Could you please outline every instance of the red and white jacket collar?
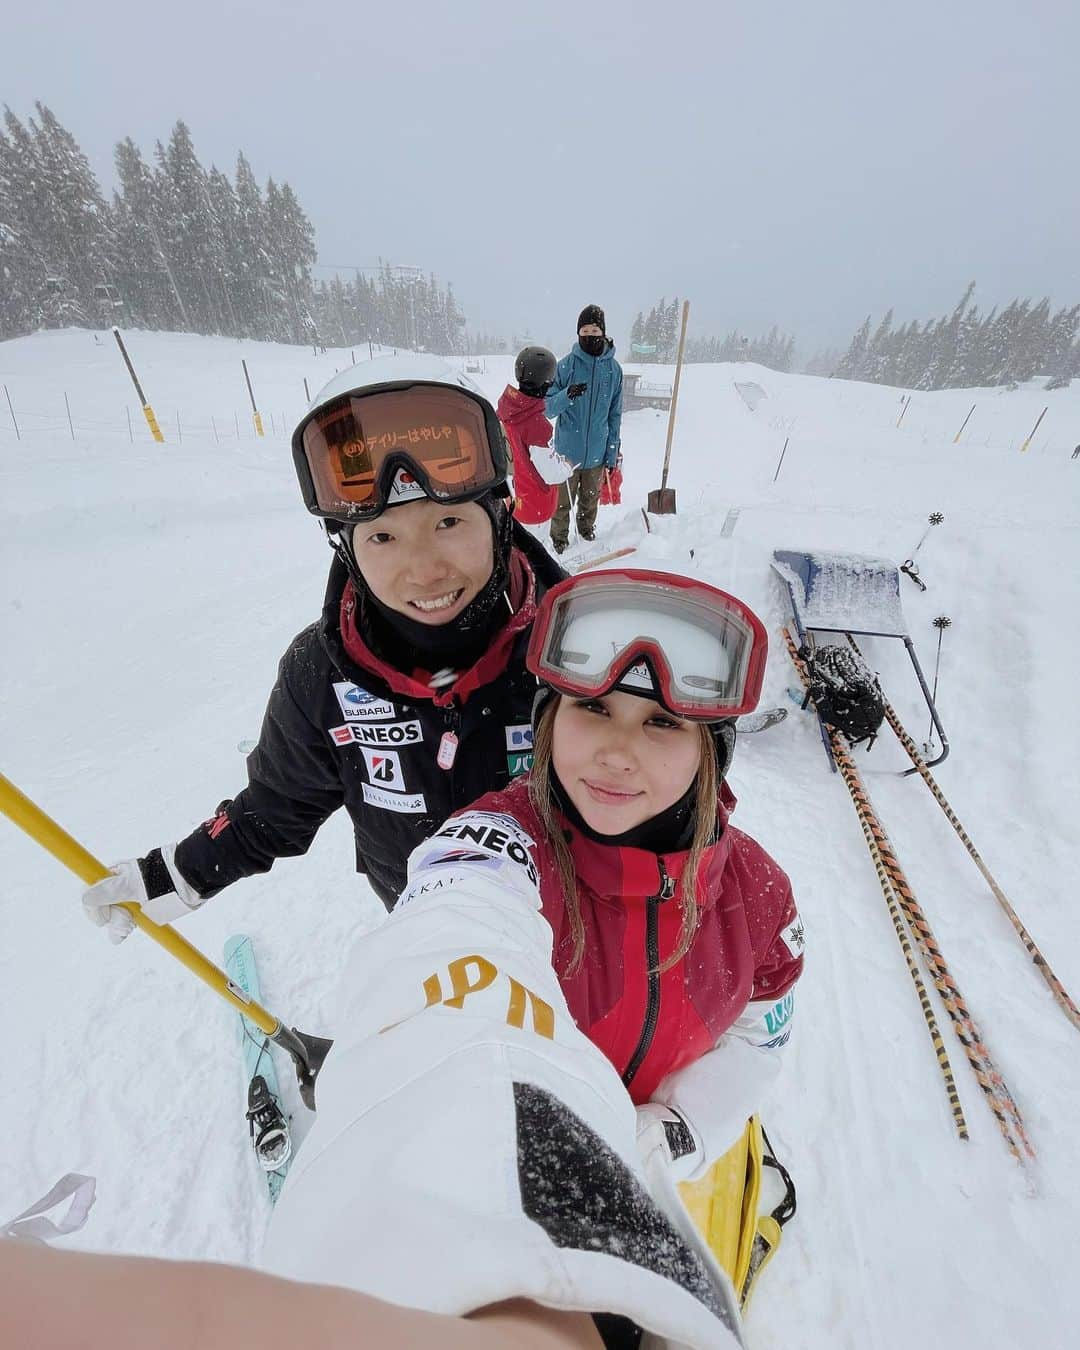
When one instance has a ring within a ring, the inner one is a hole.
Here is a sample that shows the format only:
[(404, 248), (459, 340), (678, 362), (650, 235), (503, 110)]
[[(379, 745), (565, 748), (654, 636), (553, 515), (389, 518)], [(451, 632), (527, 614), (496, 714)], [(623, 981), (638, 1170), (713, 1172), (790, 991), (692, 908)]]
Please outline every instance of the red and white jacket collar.
[(352, 579), (348, 580), (343, 590), (340, 611), (340, 630), (345, 651), (349, 658), (362, 668), (379, 676), (394, 693), (413, 700), (430, 700), (436, 707), (448, 707), (455, 703), (462, 704), (477, 689), (492, 682), (506, 669), (513, 647), (521, 633), (529, 627), (535, 618), (537, 607), (535, 577), (522, 552), (516, 548), (511, 555), (508, 593), (513, 612), (487, 649), (474, 665), (459, 673), (453, 684), (436, 691), (428, 683), (431, 673), (418, 668), (409, 675), (381, 660), (363, 640), (357, 625), (357, 595)]
[[(686, 865), (690, 851), (684, 850), (659, 855), (647, 850), (600, 843), (583, 834), (560, 816), (567, 834), (577, 876), (598, 897), (613, 898), (624, 904), (628, 898), (650, 898), (662, 891), (661, 861), (668, 877), (678, 882)], [(731, 836), (726, 824), (737, 800), (725, 780), (722, 784), (718, 805), (720, 837), (704, 851), (698, 889), (698, 903), (707, 908), (715, 898), (719, 888), (709, 880), (719, 878), (731, 850)]]

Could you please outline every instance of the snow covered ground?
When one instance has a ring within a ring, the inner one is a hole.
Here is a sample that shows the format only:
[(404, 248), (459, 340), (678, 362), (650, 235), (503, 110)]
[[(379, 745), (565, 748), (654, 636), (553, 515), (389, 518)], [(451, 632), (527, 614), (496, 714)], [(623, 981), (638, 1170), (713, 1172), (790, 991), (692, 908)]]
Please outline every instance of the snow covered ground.
[[(1080, 388), (917, 392), (898, 430), (901, 391), (735, 366), (693, 366), (684, 373), (672, 466), (679, 516), (655, 519), (647, 545), (639, 505), (659, 482), (666, 418), (648, 409), (624, 419), (625, 506), (601, 511), (600, 540), (717, 580), (757, 608), (773, 640), (763, 705), (787, 704), (792, 714), (774, 731), (741, 740), (731, 778), (741, 801), (736, 818), (788, 868), (807, 924), (808, 960), (783, 1087), (765, 1122), (799, 1185), (799, 1210), (747, 1322), (753, 1347), (996, 1350), (1038, 1337), (1041, 1350), (1075, 1345), (1080, 1296), (1073, 1269), (1080, 1180), (1073, 1120), (1080, 1101), (1079, 1042), (924, 785), (892, 773), (906, 762), (889, 736), (858, 762), (951, 968), (1026, 1119), (1040, 1157), (1026, 1174), (1010, 1158), (952, 1032), (944, 1032), (973, 1138), (959, 1143), (921, 1014), (844, 785), (828, 771), (815, 724), (786, 697), (795, 680), (778, 633), (786, 611), (768, 562), (774, 547), (824, 548), (908, 558), (935, 510), (946, 515), (917, 554), (927, 592), (903, 579), (905, 613), (925, 668), (933, 671), (937, 615), (952, 618), (942, 646), (939, 704), (953, 753), (936, 775), (978, 848), (1071, 993), (1080, 996), (1075, 907), (1080, 724), (1075, 714), (1080, 579)], [(255, 737), (279, 656), (294, 633), (318, 616), (329, 553), (318, 526), (300, 507), (285, 433), (312, 393), (353, 355), (177, 335), (130, 334), (131, 353), (168, 441), (152, 443), (111, 337), (70, 330), (0, 344), (0, 382), (8, 387), (23, 439), (0, 402), (1, 769), (105, 861), (178, 839), (245, 781), (240, 742)], [(97, 1176), (100, 1199), (75, 1247), (242, 1261), (257, 1253), (268, 1205), (247, 1144), (232, 1012), (141, 936), (114, 950), (81, 916), (78, 882), (7, 823), (0, 821), (0, 1015), (6, 1028), (0, 1220), (15, 1214), (69, 1169)], [(308, 856), (223, 892), (184, 932), (217, 961), (229, 933), (251, 931), (261, 958), (264, 1002), (304, 1030), (329, 1033), (329, 999), (349, 940), (380, 920), (381, 907), (355, 875), (345, 817), (331, 820)], [(865, 646), (900, 714), (921, 743), (928, 722), (903, 651), (881, 641)], [(240, 359), (246, 358), (269, 435), (254, 439)], [(510, 375), (512, 358), (490, 357), (480, 382), (494, 398)], [(766, 391), (753, 413), (734, 388), (736, 378)], [(1027, 454), (1018, 450), (1044, 404), (1050, 408)], [(973, 402), (977, 406), (959, 446), (952, 439)], [(771, 482), (785, 437), (791, 438), (778, 483)]]

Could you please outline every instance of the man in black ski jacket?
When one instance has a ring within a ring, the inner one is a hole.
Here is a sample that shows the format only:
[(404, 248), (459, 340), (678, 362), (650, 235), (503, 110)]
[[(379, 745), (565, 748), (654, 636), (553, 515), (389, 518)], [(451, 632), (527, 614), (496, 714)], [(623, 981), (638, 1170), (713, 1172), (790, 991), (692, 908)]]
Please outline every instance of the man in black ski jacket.
[[(507, 783), (531, 764), (531, 709), (537, 683), (525, 667), (525, 654), (537, 606), (545, 590), (566, 575), (537, 540), (511, 518), (504, 499), (505, 449), (493, 409), (463, 377), (432, 357), (401, 357), (366, 362), (363, 385), (353, 367), (323, 389), (294, 438), (294, 456), (308, 508), (323, 517), (335, 550), (321, 619), (294, 638), (280, 663), (256, 747), (247, 760), (249, 784), (179, 843), (115, 866), (112, 875), (83, 893), (86, 914), (120, 942), (132, 928), (130, 916), (116, 902), (134, 899), (156, 923), (182, 917), (240, 877), (268, 871), (276, 858), (304, 854), (326, 818), (343, 805), (353, 821), (357, 867), (389, 910), (404, 887), (408, 854), (453, 812)], [(455, 496), (464, 461), (474, 458), (471, 481)]]
[[(545, 590), (565, 575), (534, 538), (518, 525), (514, 534), (522, 598), (491, 647), (444, 692), (437, 693), (378, 657), (354, 628), (347, 641), (342, 638), (341, 614), (348, 577), (340, 561), (332, 566), (322, 619), (297, 636), (282, 659), (257, 744), (248, 761), (249, 785), (176, 848), (176, 865), (204, 899), (240, 877), (267, 871), (277, 857), (305, 854), (326, 817), (344, 804), (354, 824), (357, 865), (389, 910), (404, 887), (408, 854), (454, 811), (507, 782), (531, 763), (530, 715), (537, 682), (526, 669), (524, 658), (536, 607)], [(445, 769), (437, 761), (445, 737), (456, 737), (452, 763)]]

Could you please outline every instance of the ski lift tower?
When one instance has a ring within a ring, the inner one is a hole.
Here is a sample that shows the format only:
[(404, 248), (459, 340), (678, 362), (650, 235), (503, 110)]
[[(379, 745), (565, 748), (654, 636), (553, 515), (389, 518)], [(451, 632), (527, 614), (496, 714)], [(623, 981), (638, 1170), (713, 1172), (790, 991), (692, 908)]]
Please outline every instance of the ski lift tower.
[(93, 296), (94, 306), (97, 312), (96, 317), (110, 323), (114, 322), (120, 323), (124, 308), (124, 302), (121, 294), (117, 286), (110, 282), (104, 281), (95, 285), (93, 289)]
[(416, 286), (423, 278), (423, 271), (420, 267), (407, 265), (396, 265), (391, 268), (392, 275), (397, 279), (405, 283), (408, 287), (410, 308), (411, 346), (414, 351), (418, 349), (415, 304)]

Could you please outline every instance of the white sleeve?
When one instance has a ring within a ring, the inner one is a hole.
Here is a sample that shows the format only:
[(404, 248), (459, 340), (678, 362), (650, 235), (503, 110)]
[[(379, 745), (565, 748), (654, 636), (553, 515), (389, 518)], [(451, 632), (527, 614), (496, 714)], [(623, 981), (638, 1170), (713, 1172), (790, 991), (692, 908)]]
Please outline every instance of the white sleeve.
[(784, 1048), (789, 1040), (794, 1010), (794, 994), (790, 989), (781, 999), (749, 1002), (744, 1012), (718, 1042), (715, 1048), (693, 1063), (668, 1075), (658, 1086), (653, 1100), (673, 1107), (685, 1118), (702, 1150), (702, 1163), (685, 1179), (696, 1179), (735, 1143), (750, 1116), (761, 1110), (779, 1073)]
[(334, 1023), (335, 1042), (316, 1083), (317, 1115), (291, 1169), (269, 1227), (262, 1263), (273, 1273), (357, 1289), (405, 1305), (457, 1315), (515, 1297), (572, 1310), (618, 1312), (656, 1335), (648, 1344), (731, 1350), (743, 1342), (729, 1283), (688, 1219), (664, 1167), (642, 1172), (635, 1145), (636, 1112), (614, 1068), (573, 1024), (551, 962), (554, 936), (540, 909), (533, 841), (510, 816), (473, 811), (452, 819), (414, 852), (400, 904), (382, 926), (358, 940), (347, 960)]

